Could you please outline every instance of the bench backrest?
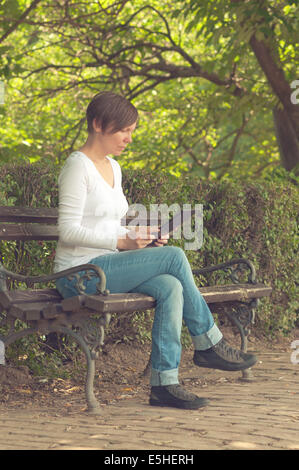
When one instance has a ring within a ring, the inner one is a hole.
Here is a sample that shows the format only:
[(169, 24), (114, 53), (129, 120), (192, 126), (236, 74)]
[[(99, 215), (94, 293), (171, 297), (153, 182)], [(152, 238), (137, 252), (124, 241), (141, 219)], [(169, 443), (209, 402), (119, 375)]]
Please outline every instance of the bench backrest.
[(39, 208), (17, 207), (12, 207), (0, 206), (0, 240), (58, 240), (58, 232), (57, 225), (58, 212), (56, 208)]
[[(58, 212), (58, 208), (42, 208), (20, 207), (16, 207), (0, 206), (0, 240), (21, 240), (25, 241), (30, 240), (58, 240), (58, 230), (57, 226)], [(129, 224), (131, 225), (135, 217), (126, 217), (120, 222), (125, 226)], [(140, 225), (150, 225), (150, 218), (138, 221)]]

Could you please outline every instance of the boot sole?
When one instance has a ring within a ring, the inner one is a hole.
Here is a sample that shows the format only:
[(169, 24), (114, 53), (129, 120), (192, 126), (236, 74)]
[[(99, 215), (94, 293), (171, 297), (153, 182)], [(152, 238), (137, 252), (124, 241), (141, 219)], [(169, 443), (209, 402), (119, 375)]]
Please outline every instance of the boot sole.
[(162, 402), (158, 400), (151, 398), (149, 399), (149, 403), (151, 406), (168, 407), (173, 407), (183, 409), (196, 409), (207, 406), (209, 404), (209, 400), (204, 398), (199, 401), (195, 402), (166, 402)]
[(258, 358), (254, 357), (249, 361), (245, 363), (229, 363), (221, 365), (221, 364), (206, 363), (202, 363), (193, 361), (196, 366), (205, 368), (221, 370), (226, 371), (239, 371), (247, 369), (251, 367), (257, 362), (257, 359)]

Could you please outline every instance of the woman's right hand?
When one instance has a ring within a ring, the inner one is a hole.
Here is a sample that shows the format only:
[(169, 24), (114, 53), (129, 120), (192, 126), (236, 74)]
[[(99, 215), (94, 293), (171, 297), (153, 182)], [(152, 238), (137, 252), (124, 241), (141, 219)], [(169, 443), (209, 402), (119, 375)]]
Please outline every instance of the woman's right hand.
[(144, 248), (155, 240), (157, 239), (157, 235), (158, 227), (136, 227), (136, 229), (128, 232), (125, 237), (121, 237), (118, 239), (117, 248), (120, 250), (133, 250), (137, 249)]

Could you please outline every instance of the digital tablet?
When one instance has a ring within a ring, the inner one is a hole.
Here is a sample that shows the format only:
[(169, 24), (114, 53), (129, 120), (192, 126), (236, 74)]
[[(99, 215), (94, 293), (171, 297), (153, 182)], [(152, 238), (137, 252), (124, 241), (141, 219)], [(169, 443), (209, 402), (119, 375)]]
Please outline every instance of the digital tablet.
[(152, 241), (148, 246), (157, 246), (153, 244), (159, 239), (164, 238), (173, 234), (174, 231), (184, 223), (189, 220), (195, 212), (196, 211), (191, 209), (187, 210), (186, 209), (177, 212), (174, 217), (167, 221), (163, 224), (160, 227), (158, 232), (157, 233), (157, 238)]

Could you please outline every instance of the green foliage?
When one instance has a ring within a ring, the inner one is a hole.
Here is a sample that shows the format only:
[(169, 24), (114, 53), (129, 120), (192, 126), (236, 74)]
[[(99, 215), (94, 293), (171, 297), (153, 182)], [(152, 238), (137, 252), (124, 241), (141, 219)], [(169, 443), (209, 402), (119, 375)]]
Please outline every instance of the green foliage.
[[(57, 206), (57, 176), (61, 165), (70, 152), (80, 146), (86, 138), (85, 109), (92, 96), (102, 89), (112, 89), (130, 98), (139, 109), (140, 119), (133, 143), (121, 157), (121, 165), (125, 169), (124, 186), (130, 203), (204, 204), (204, 247), (198, 252), (186, 252), (193, 267), (218, 263), (235, 256), (249, 257), (258, 267), (258, 277), (273, 286), (274, 292), (270, 300), (263, 300), (259, 312), (258, 326), (264, 333), (275, 334), (280, 331), (287, 332), (296, 324), (298, 263), (297, 245), (298, 172), (288, 173), (282, 169), (271, 110), (279, 103), (250, 46), (250, 39), (253, 33), (268, 46), (289, 83), (298, 78), (298, 2), (289, 0), (241, 2), (184, 0), (165, 2), (154, 0), (147, 4), (142, 0), (119, 2), (110, 1), (98, 2), (67, 0), (56, 2), (38, 2), (25, 21), (17, 22), (33, 0), (3, 0), (0, 4), (0, 81), (5, 81), (5, 104), (0, 106), (0, 205)], [(55, 249), (55, 242), (11, 243), (0, 244), (1, 257), (8, 268), (24, 273), (38, 274), (51, 271)], [(136, 314), (140, 338), (146, 338), (149, 330), (148, 317)], [(135, 333), (127, 331), (127, 338), (134, 338)], [(218, 282), (223, 281), (223, 276), (218, 274)]]
[[(235, 257), (249, 258), (256, 266), (258, 280), (273, 287), (273, 294), (270, 299), (262, 300), (257, 322), (258, 328), (264, 333), (275, 335), (279, 332), (288, 333), (298, 321), (298, 238), (298, 212), (299, 198), (297, 182), (293, 175), (281, 170), (276, 172), (267, 180), (258, 180), (249, 182), (245, 180), (233, 181), (223, 179), (219, 184), (185, 175), (178, 178), (165, 172), (154, 172), (146, 169), (134, 170), (124, 170), (123, 179), (124, 191), (130, 204), (138, 202), (149, 208), (150, 204), (197, 204), (204, 204), (204, 240), (203, 247), (197, 251), (186, 250), (186, 254), (193, 268), (220, 263)], [(43, 206), (57, 206), (57, 166), (34, 165), (7, 165), (0, 167), (0, 204)], [(0, 247), (2, 260), (9, 269), (26, 274), (37, 274), (51, 272), (56, 242), (30, 242), (24, 243), (2, 242)], [(224, 282), (224, 273), (211, 275), (210, 282)], [(184, 246), (184, 240), (170, 240), (170, 244)], [(133, 333), (127, 332), (127, 338), (132, 337)], [(203, 284), (203, 278), (199, 278), (198, 283)]]
[[(280, 64), (289, 83), (296, 78), (298, 67), (298, 9), (296, 3), (284, 0), (242, 2), (178, 0), (174, 3), (153, 1), (148, 4), (141, 0), (122, 2), (97, 2), (62, 0), (58, 2), (41, 2), (30, 14), (30, 20), (20, 24), (0, 46), (0, 78), (6, 82), (5, 104), (0, 106), (0, 161), (23, 160), (33, 162), (41, 159), (60, 164), (72, 149), (82, 144), (85, 138), (84, 112), (91, 97), (102, 88), (118, 91), (131, 98), (139, 109), (141, 118), (135, 141), (124, 155), (123, 166), (127, 168), (165, 169), (177, 176), (189, 172), (201, 178), (214, 179), (245, 176), (262, 177), (280, 164), (280, 158), (273, 124), (272, 109), (278, 102), (248, 43), (253, 32), (264, 38)], [(0, 27), (4, 33), (30, 4), (29, 0), (5, 0), (1, 5), (2, 20)]]
[[(56, 207), (58, 203), (57, 175), (58, 169), (54, 164), (51, 167), (40, 164), (24, 164), (22, 165), (13, 164), (0, 166), (0, 205), (42, 207)], [(7, 268), (19, 273), (37, 275), (51, 271), (55, 252), (55, 242), (32, 241), (25, 243), (20, 241), (7, 242), (0, 242), (0, 249), (1, 259)]]
[[(65, 378), (69, 378), (69, 374), (67, 370), (63, 365), (72, 355), (72, 360), (76, 361), (76, 352), (70, 343), (65, 344), (64, 350), (51, 349), (47, 344), (46, 337), (44, 336), (32, 335), (15, 342), (12, 347), (7, 348), (6, 353), (6, 360), (16, 366), (21, 366), (26, 365), (35, 376), (42, 376), (46, 375), (47, 378), (52, 378), (56, 377)], [(23, 327), (20, 323), (19, 328)]]
[[(221, 263), (232, 258), (241, 257), (250, 259), (256, 266), (258, 280), (272, 286), (273, 294), (270, 299), (262, 299), (257, 321), (260, 331), (270, 335), (280, 332), (287, 333), (298, 323), (298, 260), (298, 216), (299, 196), (295, 177), (284, 171), (273, 174), (271, 179), (252, 182), (224, 180), (217, 184), (185, 176), (175, 178), (164, 173), (157, 173), (144, 170), (135, 172), (127, 171), (124, 176), (124, 187), (130, 201), (134, 200), (144, 204), (153, 203), (165, 203), (169, 205), (176, 202), (180, 205), (202, 203), (204, 207), (204, 244), (200, 251), (185, 251), (193, 268)], [(223, 273), (211, 276), (210, 282), (224, 282)], [(170, 244), (180, 244), (173, 240)]]

